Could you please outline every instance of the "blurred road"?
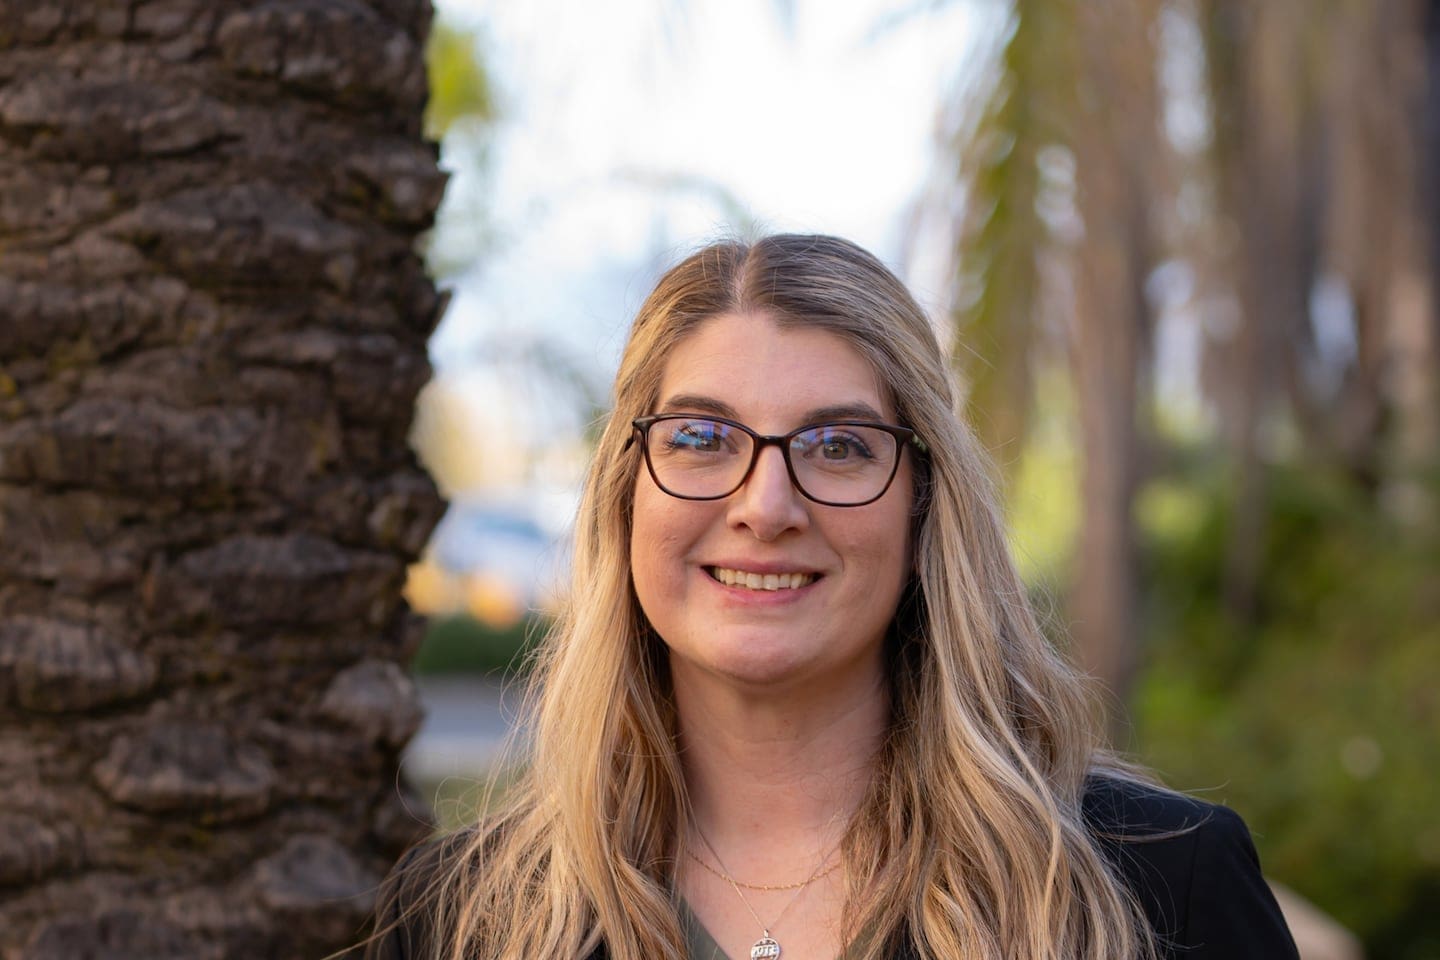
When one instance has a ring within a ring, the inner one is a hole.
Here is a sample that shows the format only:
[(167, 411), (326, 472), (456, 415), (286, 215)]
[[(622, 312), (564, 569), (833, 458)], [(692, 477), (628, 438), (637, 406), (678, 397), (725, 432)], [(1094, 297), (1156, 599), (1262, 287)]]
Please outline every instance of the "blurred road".
[(477, 678), (416, 678), (426, 716), (421, 728), (407, 749), (404, 761), (405, 769), (414, 781), (433, 782), (449, 776), (473, 776), (483, 773), (495, 759), (516, 721), (521, 695), (518, 685), (503, 689), (497, 680)]

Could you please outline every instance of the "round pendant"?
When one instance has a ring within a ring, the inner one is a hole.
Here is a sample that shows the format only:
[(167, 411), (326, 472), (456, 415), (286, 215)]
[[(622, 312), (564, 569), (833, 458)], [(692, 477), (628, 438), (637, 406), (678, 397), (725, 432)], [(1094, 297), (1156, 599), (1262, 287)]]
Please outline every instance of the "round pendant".
[(766, 936), (755, 942), (750, 951), (751, 960), (773, 960), (780, 957), (781, 951), (780, 946), (777, 941), (770, 937)]

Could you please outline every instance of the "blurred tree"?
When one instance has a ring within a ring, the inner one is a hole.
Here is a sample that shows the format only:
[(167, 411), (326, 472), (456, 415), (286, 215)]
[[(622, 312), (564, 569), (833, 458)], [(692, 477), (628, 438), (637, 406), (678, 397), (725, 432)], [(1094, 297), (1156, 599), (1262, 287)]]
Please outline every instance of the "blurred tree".
[(1068, 339), (1081, 439), (1081, 523), (1068, 605), (1081, 666), (1104, 683), (1122, 704), (1128, 697), (1136, 664), (1135, 545), (1130, 509), (1141, 469), (1137, 413), (1141, 366), (1148, 365), (1149, 319), (1143, 284), (1155, 259), (1154, 229), (1149, 219), (1164, 171), (1157, 116), (1155, 33), (1159, 0), (1132, 0), (1125, 4), (1076, 4), (1077, 109), (1070, 127), (1075, 166), (1075, 191), (1081, 232), (1071, 246), (1073, 297)]
[[(1164, 439), (1140, 429), (1153, 418), (1155, 298), (1146, 295), (1160, 265), (1176, 261), (1198, 280), (1178, 308), (1203, 329), (1202, 383), (1230, 454), (1235, 502), (1225, 563), (1227, 608), (1241, 622), (1253, 618), (1266, 499), (1266, 458), (1278, 454), (1277, 438), (1296, 437), (1294, 457), (1338, 465), (1410, 519), (1434, 518), (1436, 506), (1417, 476), (1440, 455), (1440, 332), (1436, 324), (1432, 179), (1424, 178), (1427, 143), (1433, 168), (1436, 82), (1428, 77), (1422, 0), (1284, 0), (1258, 5), (1236, 0), (1129, 0), (1112, 4), (1017, 0), (979, 97), (952, 110), (947, 140), (961, 192), (956, 225), (955, 355), (973, 420), (1003, 464), (1018, 463), (1038, 369), (1059, 343), (1068, 357), (1080, 447), (1081, 521), (1067, 604), (1079, 661), (1124, 701), (1137, 660), (1132, 501), (1147, 473), (1163, 460)], [(1170, 90), (1161, 80), (1180, 54), (1157, 46), (1166, 34), (1193, 31), (1202, 83), (1194, 90)], [(1161, 133), (1176, 112), (1203, 118), (1196, 144), (1182, 145)]]
[(426, 45), (425, 58), (430, 88), (424, 116), (424, 127), (427, 138), (438, 142), (458, 126), (486, 128), (496, 120), (497, 106), (492, 83), (476, 53), (477, 40), (473, 33), (441, 20), (434, 24)]
[(441, 508), (405, 441), (440, 302), (414, 248), (442, 195), (443, 181), (420, 126), (427, 85), (422, 50), (431, 12), (425, 0), (179, 0), (151, 3), (0, 0), (0, 426), (0, 884), (0, 955), (21, 958), (315, 957), (354, 938), (368, 911), (372, 887), (397, 853), (423, 827), (394, 789), (399, 751), (419, 723), (419, 707), (404, 669), (420, 632), (399, 599), (406, 563), (418, 554)]
[[(953, 110), (946, 144), (957, 175), (955, 354), (975, 421), (1007, 467), (1019, 462), (1035, 390), (1053, 383), (1056, 352), (1066, 356), (1082, 466), (1077, 544), (1068, 607), (1081, 662), (1122, 696), (1141, 653), (1146, 661), (1134, 714), (1145, 758), (1183, 788), (1215, 786), (1253, 820), (1269, 870), (1362, 933), (1373, 956), (1432, 958), (1440, 939), (1432, 905), (1440, 883), (1440, 835), (1434, 826), (1435, 700), (1440, 664), (1434, 656), (1440, 507), (1440, 271), (1440, 3), (1435, 0), (1130, 0), (1101, 4), (1016, 0), (975, 104)], [(1180, 431), (1159, 387), (1164, 371), (1151, 343), (1177, 327), (1188, 331), (1205, 414)], [(1135, 556), (1137, 518), (1146, 553)]]
[(1421, 4), (1413, 0), (1382, 0), (1367, 4), (1289, 0), (1258, 6), (1227, 0), (1204, 0), (1199, 7), (1209, 65), (1216, 230), (1188, 251), (1206, 270), (1209, 297), (1238, 303), (1243, 321), (1206, 340), (1205, 379), (1235, 464), (1236, 507), (1227, 562), (1227, 605), (1240, 620), (1252, 619), (1265, 507), (1265, 445), (1279, 423), (1294, 431), (1302, 458), (1339, 467), (1415, 519), (1434, 511), (1414, 477), (1440, 450), (1437, 335), (1421, 172), (1426, 80)]
[(1017, 0), (977, 121), (962, 109), (953, 120), (951, 145), (966, 194), (957, 225), (956, 361), (967, 388), (968, 413), (1002, 462), (1017, 463), (1029, 418), (1035, 371), (1047, 339), (1059, 338), (1067, 350), (1080, 429), (1081, 521), (1069, 610), (1079, 662), (1123, 701), (1134, 670), (1134, 542), (1129, 513), (1141, 461), (1136, 416), (1139, 377), (1148, 357), (1149, 315), (1142, 289), (1157, 248), (1152, 201), (1167, 176), (1157, 117), (1155, 27), (1159, 0), (1096, 5), (1063, 0)]
[(490, 156), (500, 111), (498, 94), (479, 53), (480, 38), (476, 33), (440, 19), (433, 27), (424, 53), (431, 88), (424, 119), (426, 137), (441, 144), (445, 167), (457, 172), (425, 244), (425, 260), (430, 273), (443, 283), (474, 267), (492, 249), (496, 239), (496, 228), (491, 215)]

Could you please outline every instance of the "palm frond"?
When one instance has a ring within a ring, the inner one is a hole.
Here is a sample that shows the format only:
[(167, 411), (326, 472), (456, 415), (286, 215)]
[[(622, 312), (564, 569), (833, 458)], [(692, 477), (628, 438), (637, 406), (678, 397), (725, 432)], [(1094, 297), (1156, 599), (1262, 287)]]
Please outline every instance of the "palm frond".
[(1064, 53), (1069, 8), (1065, 1), (1021, 2), (1016, 6), (998, 52), (987, 88), (975, 105), (957, 104), (947, 146), (963, 195), (953, 233), (952, 259), (956, 266), (950, 318), (955, 331), (952, 361), (965, 386), (967, 414), (986, 444), (1005, 463), (1014, 458), (1004, 453), (1023, 438), (1030, 418), (1034, 363), (1041, 339), (1041, 260), (1055, 238), (1039, 207), (1044, 188), (1040, 158), (1066, 140), (1065, 125), (1073, 92), (1073, 66)]

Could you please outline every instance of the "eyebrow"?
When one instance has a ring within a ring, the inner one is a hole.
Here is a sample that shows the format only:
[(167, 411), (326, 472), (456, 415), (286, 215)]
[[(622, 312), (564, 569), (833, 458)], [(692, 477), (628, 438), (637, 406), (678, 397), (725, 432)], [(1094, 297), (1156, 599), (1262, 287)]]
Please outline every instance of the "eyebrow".
[[(807, 424), (839, 420), (859, 420), (884, 422), (884, 416), (863, 400), (809, 409), (800, 419), (801, 423)], [(734, 408), (718, 399), (694, 394), (679, 394), (670, 397), (661, 404), (661, 409), (691, 411), (712, 414), (734, 420), (741, 419)]]

